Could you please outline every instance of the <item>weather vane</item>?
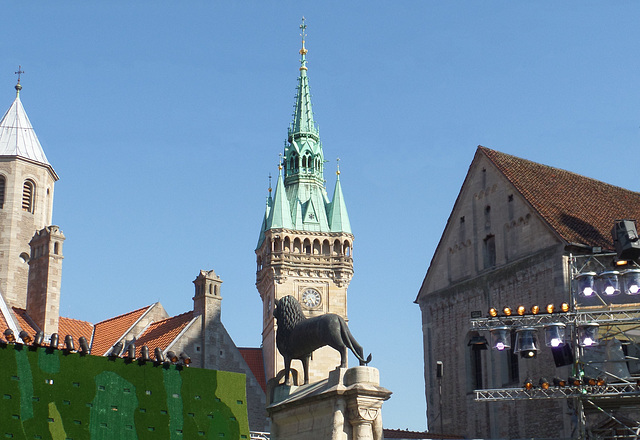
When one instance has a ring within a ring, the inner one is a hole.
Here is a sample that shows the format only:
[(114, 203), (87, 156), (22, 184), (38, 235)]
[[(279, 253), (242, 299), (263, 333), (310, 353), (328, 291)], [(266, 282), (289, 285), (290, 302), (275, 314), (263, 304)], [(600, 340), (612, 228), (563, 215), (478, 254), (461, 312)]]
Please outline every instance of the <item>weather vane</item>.
[(336, 174), (339, 175), (340, 175), (339, 165), (340, 159), (338, 156), (336, 160), (337, 162), (337, 170)]

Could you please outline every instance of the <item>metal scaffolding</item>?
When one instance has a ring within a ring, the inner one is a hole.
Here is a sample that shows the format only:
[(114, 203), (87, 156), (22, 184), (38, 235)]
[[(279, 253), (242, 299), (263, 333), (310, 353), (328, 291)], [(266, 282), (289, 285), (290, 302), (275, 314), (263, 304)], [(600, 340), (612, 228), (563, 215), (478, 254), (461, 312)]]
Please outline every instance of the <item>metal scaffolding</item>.
[[(623, 358), (617, 361), (626, 365), (630, 362), (639, 362), (640, 358), (626, 354), (633, 345), (635, 352), (640, 353), (640, 297), (621, 294), (619, 298), (596, 294), (587, 301), (577, 293), (576, 277), (583, 272), (603, 272), (611, 269), (616, 254), (594, 254), (583, 256), (570, 256), (568, 263), (572, 282), (567, 297), (570, 307), (568, 312), (545, 313), (518, 315), (471, 319), (471, 331), (490, 331), (495, 328), (508, 327), (513, 330), (524, 328), (541, 329), (552, 324), (564, 324), (569, 331), (574, 356), (573, 375), (579, 378), (583, 377), (585, 366), (606, 378), (606, 383), (600, 386), (584, 385), (555, 386), (551, 384), (548, 388), (537, 386), (530, 388), (508, 388), (475, 390), (475, 401), (482, 402), (532, 400), (569, 399), (576, 416), (577, 424), (574, 437), (581, 440), (592, 439), (640, 439), (640, 421), (620, 416), (621, 408), (640, 408), (640, 371), (622, 375), (613, 374), (600, 364), (586, 360), (584, 350), (578, 343), (577, 328), (587, 324), (598, 324), (600, 332), (600, 339), (604, 341), (616, 339), (627, 347)], [(606, 415), (607, 422), (599, 426), (589, 423), (590, 417)], [(636, 263), (630, 263), (634, 269), (640, 268)]]

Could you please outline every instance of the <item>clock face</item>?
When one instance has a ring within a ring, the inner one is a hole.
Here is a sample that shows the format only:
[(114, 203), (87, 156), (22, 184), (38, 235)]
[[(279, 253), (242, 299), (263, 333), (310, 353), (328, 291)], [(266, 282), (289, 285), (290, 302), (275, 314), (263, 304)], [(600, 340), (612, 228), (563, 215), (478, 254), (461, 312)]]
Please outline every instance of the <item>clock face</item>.
[(314, 308), (321, 304), (321, 297), (320, 293), (316, 290), (312, 288), (307, 288), (302, 294), (302, 304), (308, 308)]

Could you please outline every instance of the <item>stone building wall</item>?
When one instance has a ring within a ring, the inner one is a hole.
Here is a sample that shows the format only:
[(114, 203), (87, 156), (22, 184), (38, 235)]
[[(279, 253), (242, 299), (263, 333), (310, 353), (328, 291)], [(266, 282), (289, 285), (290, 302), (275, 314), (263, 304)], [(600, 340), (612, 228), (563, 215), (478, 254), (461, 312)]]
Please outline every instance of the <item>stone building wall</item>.
[[(463, 434), (469, 437), (509, 438), (570, 436), (570, 428), (564, 401), (508, 402), (475, 402), (473, 389), (485, 388), (519, 387), (528, 376), (537, 381), (540, 377), (568, 376), (568, 367), (556, 368), (550, 350), (544, 347), (533, 360), (488, 349), (475, 354), (468, 343), (473, 334), (470, 328), (471, 311), (486, 316), (490, 306), (495, 308), (539, 305), (543, 310), (547, 303), (559, 304), (569, 299), (568, 276), (564, 245), (526, 201), (486, 158), (476, 156), (461, 190), (418, 297), (422, 315), (428, 426), (436, 433), (440, 430), (439, 382), (436, 376), (436, 361), (443, 361), (445, 373), (441, 380), (443, 425), (446, 432)], [(539, 333), (538, 340), (544, 346), (543, 334)], [(481, 334), (491, 340), (488, 334)]]

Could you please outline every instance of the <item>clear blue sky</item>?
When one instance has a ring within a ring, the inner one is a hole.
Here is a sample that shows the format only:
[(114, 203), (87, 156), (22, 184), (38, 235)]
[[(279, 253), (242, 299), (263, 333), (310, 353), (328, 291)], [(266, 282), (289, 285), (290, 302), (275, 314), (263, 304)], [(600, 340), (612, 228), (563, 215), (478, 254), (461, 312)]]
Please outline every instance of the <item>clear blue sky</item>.
[(328, 192), (333, 194), (335, 158), (341, 157), (341, 180), (355, 237), (355, 275), (349, 289), (349, 326), (381, 371), (381, 383), (395, 393), (383, 410), (385, 427), (422, 430), (426, 427), (420, 312), (414, 301), (477, 144), (637, 190), (640, 186), (635, 168), (640, 138), (639, 2), (551, 1), (525, 2), (499, 1), (308, 2), (290, 1), (135, 1), (105, 2), (3, 2), (0, 8), (0, 108), (8, 108), (13, 99), (18, 64), (24, 68), (22, 100), (48, 157), (61, 179), (56, 185), (54, 219), (66, 235), (61, 312), (66, 316), (96, 322), (160, 300), (171, 315), (192, 309), (193, 281), (200, 269), (215, 269), (223, 280), (223, 323), (239, 346), (260, 345), (261, 303), (255, 285), (255, 248), (264, 209), (269, 173), (275, 174), (293, 109), (300, 41), (298, 25), (303, 14), (307, 19), (309, 74), (315, 115), (327, 160)]

